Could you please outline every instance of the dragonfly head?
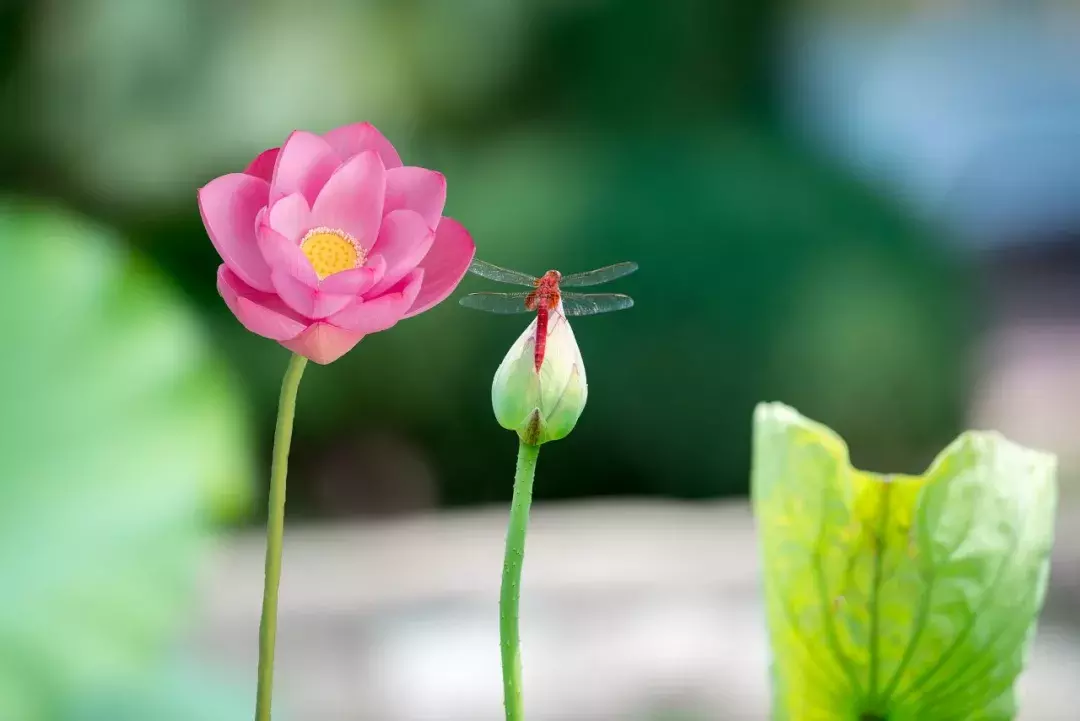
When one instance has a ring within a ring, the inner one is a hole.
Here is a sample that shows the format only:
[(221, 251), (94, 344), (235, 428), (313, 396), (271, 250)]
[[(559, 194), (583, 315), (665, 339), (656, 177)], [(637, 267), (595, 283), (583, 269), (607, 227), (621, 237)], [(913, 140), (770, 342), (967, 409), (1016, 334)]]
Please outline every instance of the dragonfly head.
[(540, 283), (545, 283), (549, 285), (558, 284), (562, 277), (561, 273), (558, 271), (553, 269), (546, 272), (540, 280)]

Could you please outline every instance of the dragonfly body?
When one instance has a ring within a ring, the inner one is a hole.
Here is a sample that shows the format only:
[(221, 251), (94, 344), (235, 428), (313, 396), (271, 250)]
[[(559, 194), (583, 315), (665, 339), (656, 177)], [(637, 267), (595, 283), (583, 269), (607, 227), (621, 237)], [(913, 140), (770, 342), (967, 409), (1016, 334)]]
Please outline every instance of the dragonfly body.
[(486, 292), (469, 294), (460, 300), (463, 306), (495, 313), (513, 313), (536, 312), (537, 318), (534, 358), (535, 369), (538, 373), (543, 363), (552, 312), (558, 315), (561, 303), (563, 314), (567, 316), (591, 315), (632, 307), (633, 301), (629, 296), (609, 293), (591, 294), (564, 293), (562, 287), (598, 285), (634, 272), (637, 268), (636, 263), (621, 263), (587, 272), (564, 276), (558, 270), (550, 270), (539, 278), (503, 268), (475, 259), (469, 269), (471, 273), (495, 281), (532, 287), (532, 291), (513, 293), (494, 293)]
[(537, 327), (534, 348), (534, 363), (535, 369), (538, 373), (543, 363), (546, 346), (550, 316), (551, 311), (556, 312), (560, 301), (560, 295), (559, 283), (562, 275), (556, 270), (550, 270), (536, 281), (536, 289), (526, 296), (525, 305), (528, 310), (534, 310), (537, 315)]

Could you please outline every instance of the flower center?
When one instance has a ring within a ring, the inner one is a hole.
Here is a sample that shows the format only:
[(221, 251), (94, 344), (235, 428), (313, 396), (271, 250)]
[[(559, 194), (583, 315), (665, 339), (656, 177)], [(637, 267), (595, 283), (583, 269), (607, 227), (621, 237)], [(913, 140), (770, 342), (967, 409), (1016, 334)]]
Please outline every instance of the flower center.
[(333, 274), (362, 266), (366, 259), (366, 254), (362, 246), (349, 234), (343, 231), (324, 227), (317, 227), (309, 231), (303, 238), (300, 245), (301, 250), (311, 263), (320, 281)]

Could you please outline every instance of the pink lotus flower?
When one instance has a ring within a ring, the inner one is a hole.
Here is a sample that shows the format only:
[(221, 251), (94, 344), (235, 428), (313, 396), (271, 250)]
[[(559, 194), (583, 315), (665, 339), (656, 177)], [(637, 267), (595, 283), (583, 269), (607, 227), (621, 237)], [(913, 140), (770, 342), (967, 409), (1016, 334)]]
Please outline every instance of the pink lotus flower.
[(198, 200), (206, 231), (224, 262), (218, 269), (218, 290), (233, 313), (246, 328), (320, 364), (332, 362), (356, 345), (365, 335), (390, 328), (400, 320), (423, 312), (445, 299), (463, 278), (476, 250), (468, 231), (458, 221), (442, 216), (447, 193), (444, 175), (421, 167), (404, 166), (392, 144), (368, 122), (340, 127), (322, 136), (302, 131), (293, 132), (282, 146), (262, 152), (245, 171), (216, 178), (199, 191)]

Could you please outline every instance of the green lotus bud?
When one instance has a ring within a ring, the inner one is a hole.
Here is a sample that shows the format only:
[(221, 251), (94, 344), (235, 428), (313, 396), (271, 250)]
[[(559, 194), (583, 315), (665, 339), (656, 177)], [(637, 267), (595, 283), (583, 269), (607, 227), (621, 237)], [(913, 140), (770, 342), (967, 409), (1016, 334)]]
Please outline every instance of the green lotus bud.
[(850, 465), (846, 445), (836, 434), (781, 404), (762, 404), (755, 413), (752, 495), (763, 557), (763, 581), (772, 660), (774, 718), (792, 721), (833, 718), (932, 721), (951, 719), (1012, 719), (1015, 714), (1014, 683), (1023, 667), (1047, 584), (1056, 499), (1055, 457), (1024, 448), (992, 432), (966, 432), (945, 449), (922, 476), (882, 475), (857, 470)]
[(546, 341), (537, 355), (536, 348), (538, 320), (534, 320), (512, 346), (496, 372), (492, 389), (493, 410), (500, 425), (517, 433), (523, 442), (535, 445), (564, 438), (574, 427), (584, 408), (587, 397), (587, 386), (584, 365), (575, 337), (561, 306), (547, 317)]

